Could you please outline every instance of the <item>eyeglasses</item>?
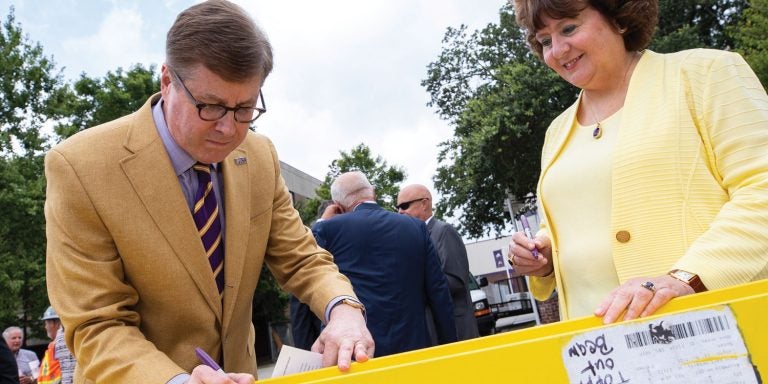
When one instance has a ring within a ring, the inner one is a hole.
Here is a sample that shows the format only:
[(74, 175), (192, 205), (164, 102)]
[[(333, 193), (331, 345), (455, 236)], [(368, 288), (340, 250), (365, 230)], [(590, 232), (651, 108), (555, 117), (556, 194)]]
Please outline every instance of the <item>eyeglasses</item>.
[(186, 86), (181, 77), (173, 70), (170, 71), (178, 80), (186, 94), (198, 110), (199, 118), (205, 121), (215, 121), (220, 119), (226, 115), (229, 111), (233, 111), (235, 121), (241, 123), (250, 123), (259, 118), (262, 114), (266, 112), (266, 108), (262, 90), (259, 91), (259, 99), (261, 102), (261, 107), (229, 107), (218, 104), (209, 104), (200, 102), (194, 97)]
[(410, 205), (413, 203), (429, 199), (428, 197), (423, 197), (425, 198), (420, 198), (405, 202), (399, 204), (395, 206), (398, 210), (405, 210), (409, 209)]

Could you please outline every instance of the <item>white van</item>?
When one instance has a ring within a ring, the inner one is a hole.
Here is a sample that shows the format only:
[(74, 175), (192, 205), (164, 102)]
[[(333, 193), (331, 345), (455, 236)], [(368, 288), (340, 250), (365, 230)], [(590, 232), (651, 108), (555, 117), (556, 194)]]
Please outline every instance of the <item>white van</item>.
[(495, 327), (495, 315), (491, 312), (491, 308), (485, 293), (481, 288), (488, 285), (488, 281), (486, 277), (482, 277), (478, 280), (474, 276), (470, 274), (469, 283), (469, 287), (474, 310), (474, 315), (477, 321), (479, 333), (482, 337), (494, 333)]

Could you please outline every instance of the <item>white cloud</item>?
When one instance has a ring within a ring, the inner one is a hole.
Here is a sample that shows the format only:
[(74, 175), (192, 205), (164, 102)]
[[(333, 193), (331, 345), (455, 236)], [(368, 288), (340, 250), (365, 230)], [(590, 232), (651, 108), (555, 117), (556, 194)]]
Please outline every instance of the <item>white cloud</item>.
[[(275, 53), (275, 70), (265, 85), (265, 93), (272, 99), (269, 118), (260, 122), (262, 131), (273, 139), (283, 160), (319, 178), (323, 177), (340, 150), (347, 151), (362, 141), (391, 164), (403, 166), (409, 175), (405, 183), (423, 183), (432, 189), (432, 181), (437, 165), (438, 144), (452, 136), (452, 128), (438, 118), (434, 111), (426, 106), (428, 97), (420, 82), (426, 75), (426, 65), (437, 59), (446, 28), (467, 24), (476, 29), (498, 20), (498, 9), (503, 5), (484, 2), (379, 0), (369, 1), (331, 0), (322, 2), (268, 2), (244, 3), (270, 37)], [(289, 104), (300, 104), (291, 110), (306, 108), (304, 113), (287, 113), (278, 109)]]
[[(155, 48), (146, 42), (145, 35), (144, 21), (141, 14), (137, 9), (115, 8), (100, 21), (98, 29), (93, 34), (64, 40), (62, 44), (64, 54), (63, 61), (78, 62), (78, 72), (85, 72), (90, 76), (102, 76), (108, 71), (113, 71), (120, 67), (126, 68), (137, 63), (147, 65), (161, 62), (162, 56)], [(77, 61), (72, 58), (84, 58)]]

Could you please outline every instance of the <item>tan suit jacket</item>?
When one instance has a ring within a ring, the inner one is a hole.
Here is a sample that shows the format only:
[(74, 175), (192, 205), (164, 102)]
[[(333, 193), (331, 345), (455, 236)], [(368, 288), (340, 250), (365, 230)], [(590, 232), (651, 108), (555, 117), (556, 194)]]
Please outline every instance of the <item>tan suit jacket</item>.
[(223, 363), (225, 371), (256, 373), (252, 311), (252, 300), (263, 263), (267, 264), (280, 284), (311, 306), (315, 314), (322, 315), (328, 302), (337, 295), (355, 295), (348, 280), (338, 272), (330, 254), (318, 247), (311, 233), (301, 222), (280, 173), (276, 151), (268, 139), (251, 131), (241, 145), (222, 162), (224, 207), (226, 212), (225, 285), (222, 303), (190, 212), (166, 150), (153, 122), (151, 108), (160, 96), (155, 94), (139, 111), (109, 123), (81, 132), (53, 148), (46, 157), (47, 197), (45, 208), (47, 237), (47, 278), (49, 297), (67, 329), (67, 343), (78, 359), (76, 382), (139, 383), (163, 382), (199, 364), (193, 348), (199, 346)]

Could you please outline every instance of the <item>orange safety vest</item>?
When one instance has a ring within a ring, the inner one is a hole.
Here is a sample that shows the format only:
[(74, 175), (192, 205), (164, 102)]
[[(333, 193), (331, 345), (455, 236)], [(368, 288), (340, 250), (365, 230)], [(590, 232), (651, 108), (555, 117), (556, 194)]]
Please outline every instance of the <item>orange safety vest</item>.
[(61, 369), (59, 361), (55, 356), (54, 342), (50, 342), (40, 366), (38, 380), (38, 384), (59, 384), (61, 381)]

